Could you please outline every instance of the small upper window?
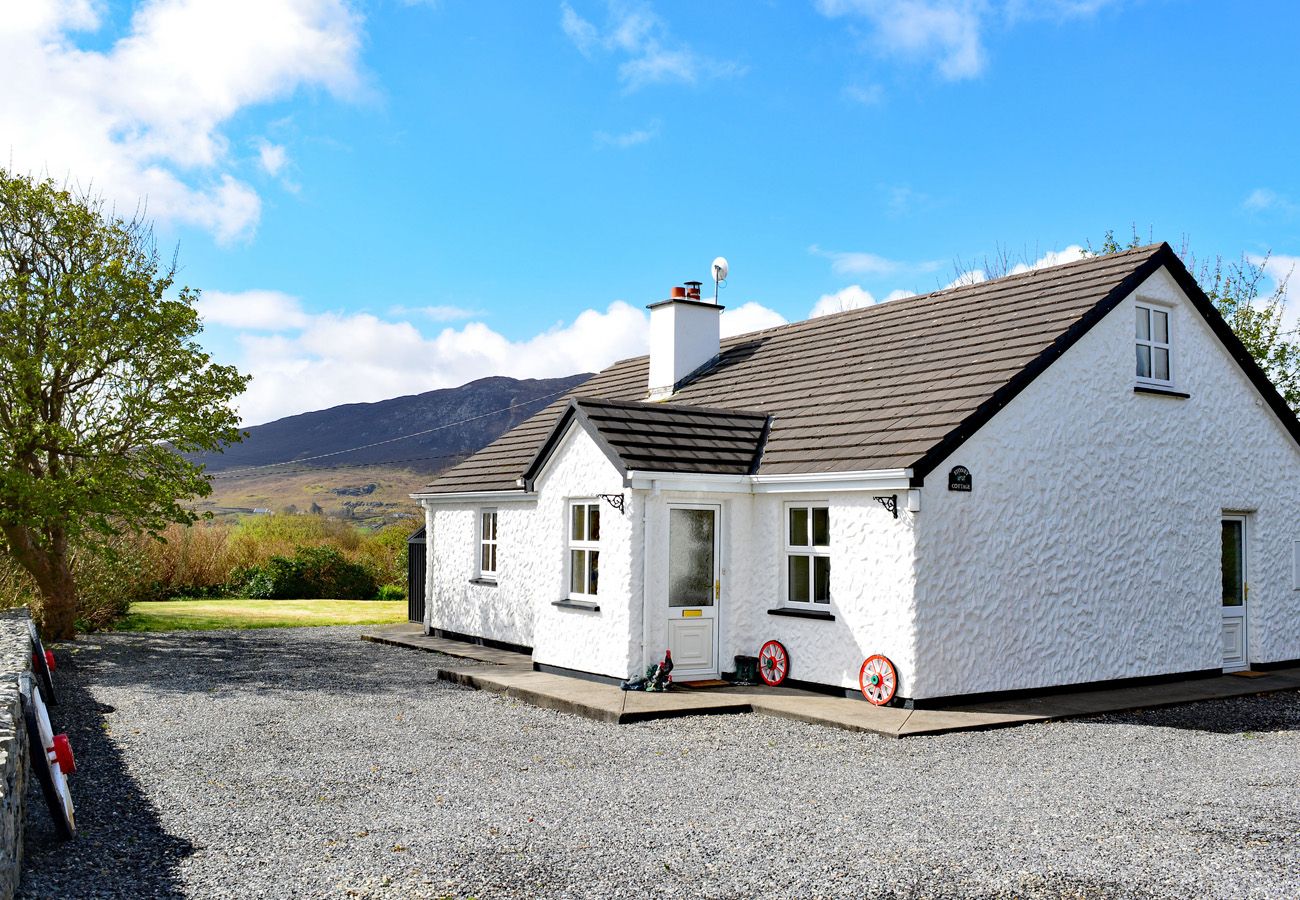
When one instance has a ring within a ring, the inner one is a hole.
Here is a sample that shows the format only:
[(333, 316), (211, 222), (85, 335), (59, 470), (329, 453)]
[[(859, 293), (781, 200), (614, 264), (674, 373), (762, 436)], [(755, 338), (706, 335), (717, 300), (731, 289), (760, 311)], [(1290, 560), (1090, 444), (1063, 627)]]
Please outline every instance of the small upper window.
[(787, 584), (786, 603), (800, 605), (807, 604), (828, 605), (830, 601), (830, 518), (827, 506), (788, 506), (787, 510), (786, 551)]
[(498, 554), (497, 547), (497, 532), (498, 512), (494, 509), (480, 509), (479, 524), (479, 577), (486, 579), (495, 580), (497, 575)]
[(1139, 381), (1172, 384), (1171, 356), (1171, 346), (1168, 311), (1139, 304), (1136, 308), (1136, 375)]
[(569, 579), (571, 596), (594, 597), (598, 592), (599, 568), (600, 504), (592, 502), (575, 502), (570, 506), (569, 527)]

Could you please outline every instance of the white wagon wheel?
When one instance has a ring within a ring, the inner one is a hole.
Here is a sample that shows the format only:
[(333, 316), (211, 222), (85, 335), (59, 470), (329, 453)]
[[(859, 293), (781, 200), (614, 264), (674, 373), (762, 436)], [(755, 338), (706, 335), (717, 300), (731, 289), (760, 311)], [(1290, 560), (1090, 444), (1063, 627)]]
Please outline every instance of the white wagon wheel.
[(28, 679), (22, 694), (24, 719), (27, 731), (32, 768), (40, 784), (57, 832), (62, 839), (70, 839), (76, 835), (75, 814), (67, 777), (75, 772), (75, 762), (66, 734), (54, 734), (39, 687)]
[(56, 667), (54, 655), (51, 651), (45, 649), (41, 640), (35, 622), (28, 621), (30, 635), (32, 642), (32, 672), (38, 680), (44, 702), (50, 705), (57, 705), (57, 699), (53, 682), (53, 672)]

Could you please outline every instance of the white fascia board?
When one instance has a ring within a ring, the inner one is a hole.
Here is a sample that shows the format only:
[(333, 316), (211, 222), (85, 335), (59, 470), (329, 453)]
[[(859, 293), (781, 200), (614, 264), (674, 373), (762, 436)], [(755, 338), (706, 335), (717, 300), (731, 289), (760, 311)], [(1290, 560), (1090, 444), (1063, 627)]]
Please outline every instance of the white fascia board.
[(698, 473), (678, 473), (635, 471), (628, 471), (626, 482), (631, 489), (656, 489), (660, 490), (719, 493), (750, 493), (752, 489), (750, 481), (751, 476)]
[(895, 469), (850, 472), (786, 474), (778, 475), (726, 475), (687, 473), (659, 473), (647, 471), (632, 471), (628, 473), (628, 485), (634, 489), (650, 489), (722, 493), (781, 493), (845, 491), (895, 492), (908, 490), (911, 486), (912, 469)]
[(783, 493), (817, 491), (905, 491), (911, 487), (912, 469), (892, 469), (839, 472), (811, 473), (799, 473), (749, 476), (755, 493)]
[(537, 494), (518, 490), (508, 491), (486, 491), (442, 493), (413, 493), (409, 496), (423, 504), (479, 502), (514, 502), (535, 501)]

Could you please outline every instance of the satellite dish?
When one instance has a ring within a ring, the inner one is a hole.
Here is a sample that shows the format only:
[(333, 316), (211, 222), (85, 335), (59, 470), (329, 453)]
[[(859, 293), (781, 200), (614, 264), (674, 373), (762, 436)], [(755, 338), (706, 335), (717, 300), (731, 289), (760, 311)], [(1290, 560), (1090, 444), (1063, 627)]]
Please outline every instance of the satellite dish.
[(729, 265), (726, 259), (722, 256), (715, 258), (712, 264), (713, 279), (717, 284), (725, 281), (729, 273)]

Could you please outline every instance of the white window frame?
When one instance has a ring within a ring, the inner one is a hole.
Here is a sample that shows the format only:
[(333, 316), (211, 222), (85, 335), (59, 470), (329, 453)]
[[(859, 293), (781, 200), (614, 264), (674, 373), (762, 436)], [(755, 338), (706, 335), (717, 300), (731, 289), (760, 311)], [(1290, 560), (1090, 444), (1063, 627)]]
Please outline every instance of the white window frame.
[[(1173, 320), (1172, 309), (1162, 304), (1138, 299), (1135, 303), (1135, 311), (1145, 311), (1147, 315), (1149, 339), (1139, 338), (1136, 333), (1136, 314), (1134, 318), (1135, 331), (1134, 336), (1135, 355), (1133, 359), (1136, 382), (1140, 385), (1148, 385), (1160, 387), (1173, 387), (1175, 373), (1173, 348), (1174, 344)], [(1150, 355), (1150, 376), (1137, 375), (1136, 347), (1147, 347)], [(1169, 379), (1154, 378), (1155, 366), (1155, 355), (1157, 350), (1164, 350), (1167, 355)], [(1166, 318), (1166, 342), (1156, 341), (1152, 317), (1153, 312), (1163, 314)]]
[[(476, 569), (478, 580), (496, 582), (499, 570), (499, 509), (491, 507), (477, 509), (476, 524), (477, 541)], [(485, 519), (491, 515), (492, 531), (490, 536), (484, 533)], [(484, 565), (484, 553), (490, 550), (489, 557), (494, 565), (490, 568)]]
[[(830, 612), (833, 598), (829, 593), (826, 601), (817, 601), (815, 596), (816, 576), (815, 558), (824, 558), (829, 561), (832, 555), (831, 545), (813, 545), (813, 510), (826, 510), (828, 521), (828, 540), (830, 536), (830, 504), (825, 501), (803, 501), (783, 504), (782, 520), (781, 524), (783, 553), (782, 592), (782, 605), (787, 608)], [(796, 557), (810, 557), (809, 566), (808, 602), (795, 600), (790, 596), (790, 576), (791, 558)], [(809, 543), (805, 545), (792, 545), (790, 535), (792, 510), (803, 509), (808, 513), (807, 525)]]
[[(573, 599), (594, 601), (598, 595), (599, 585), (599, 560), (600, 546), (599, 533), (594, 541), (589, 539), (590, 519), (590, 509), (600, 511), (600, 500), (591, 498), (573, 498), (566, 506), (565, 534), (566, 538), (565, 564), (564, 568), (566, 596)], [(574, 590), (574, 552), (581, 552), (585, 554), (584, 559), (588, 559), (590, 554), (596, 554), (596, 570), (597, 576), (595, 589), (590, 591), (590, 566), (584, 566), (583, 573), (582, 586), (588, 590)], [(574, 510), (580, 507), (584, 508), (583, 520), (584, 536), (581, 540), (574, 537)]]

